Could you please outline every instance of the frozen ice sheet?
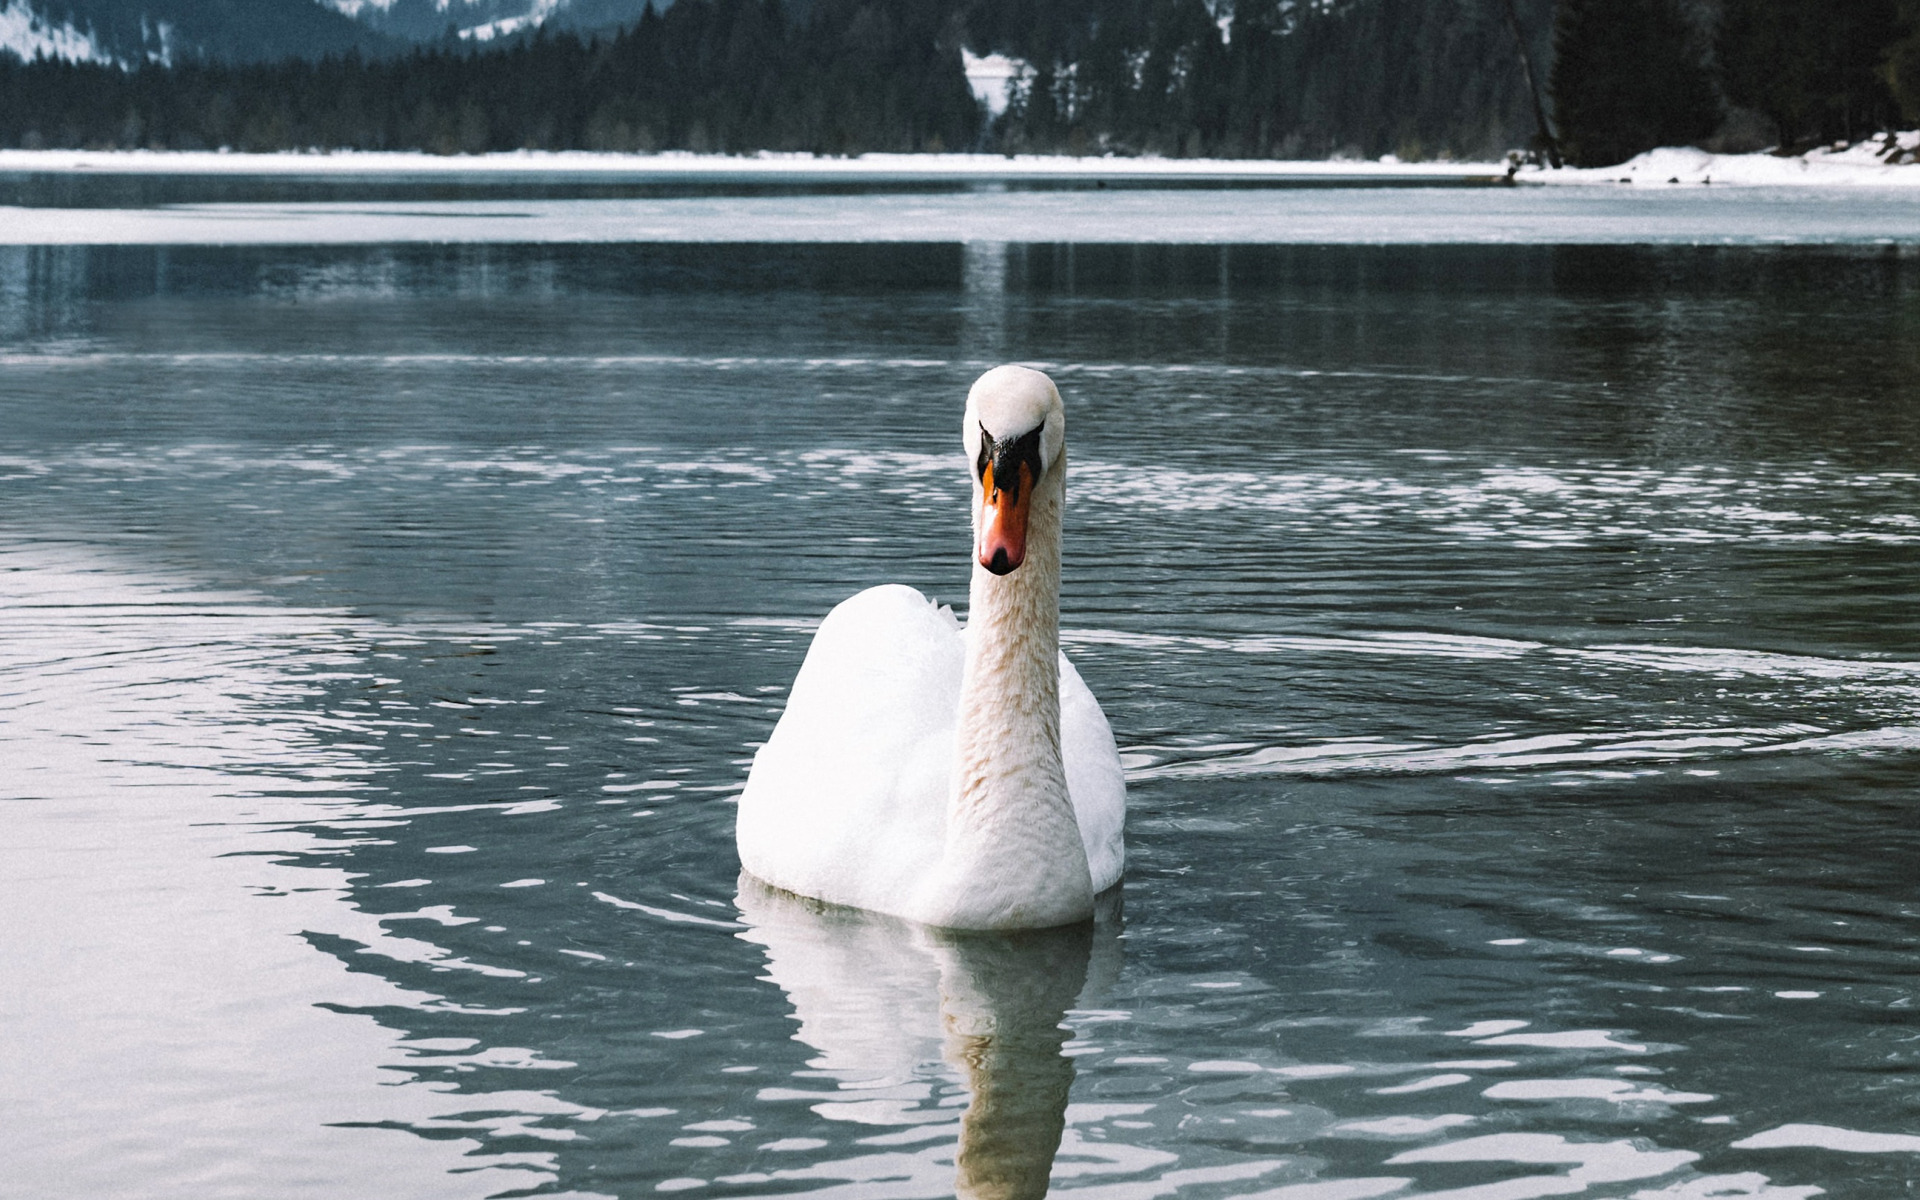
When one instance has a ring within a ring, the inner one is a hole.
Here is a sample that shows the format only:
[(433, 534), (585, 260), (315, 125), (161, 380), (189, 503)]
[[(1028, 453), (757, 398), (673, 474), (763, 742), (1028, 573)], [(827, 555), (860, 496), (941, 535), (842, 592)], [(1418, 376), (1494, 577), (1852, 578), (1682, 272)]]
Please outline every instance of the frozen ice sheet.
[(715, 243), (927, 242), (1309, 244), (1791, 244), (1920, 243), (1920, 193), (1903, 189), (1739, 188), (1616, 185), (1606, 188), (1423, 188), (971, 190), (937, 194), (682, 196), (617, 199), (550, 199), (196, 204), (133, 209), (0, 207), (0, 244)]

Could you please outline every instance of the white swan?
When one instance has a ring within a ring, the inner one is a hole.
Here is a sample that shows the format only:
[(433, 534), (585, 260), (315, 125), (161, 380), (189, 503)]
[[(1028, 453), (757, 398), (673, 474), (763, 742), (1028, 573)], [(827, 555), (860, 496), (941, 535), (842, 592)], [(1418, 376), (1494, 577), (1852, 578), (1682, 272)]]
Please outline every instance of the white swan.
[(910, 587), (875, 587), (838, 604), (817, 631), (777, 727), (755, 758), (738, 810), (737, 842), (744, 870), (775, 887), (820, 900), (892, 914), (931, 925), (965, 929), (1041, 928), (1088, 919), (1096, 896), (1119, 881), (1123, 868), (1124, 783), (1113, 735), (1097, 702), (1057, 647), (1060, 549), (1066, 466), (1064, 409), (1052, 381), (1036, 370), (1005, 365), (985, 373), (969, 391), (963, 436), (972, 476), (975, 549), (967, 629)]

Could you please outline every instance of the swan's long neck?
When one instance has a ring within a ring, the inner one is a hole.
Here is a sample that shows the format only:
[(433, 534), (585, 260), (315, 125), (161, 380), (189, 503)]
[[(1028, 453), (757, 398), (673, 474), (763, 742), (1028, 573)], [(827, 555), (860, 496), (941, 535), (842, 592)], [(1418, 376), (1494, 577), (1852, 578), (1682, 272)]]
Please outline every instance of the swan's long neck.
[(955, 784), (949, 810), (945, 872), (950, 896), (957, 912), (942, 924), (971, 927), (1060, 924), (1086, 918), (1092, 911), (1091, 878), (1065, 780), (1060, 740), (1058, 629), (1061, 529), (1065, 468), (1064, 453), (1038, 482), (1031, 504), (1024, 564), (1001, 577), (975, 563), (971, 582), (966, 654), (956, 741)]

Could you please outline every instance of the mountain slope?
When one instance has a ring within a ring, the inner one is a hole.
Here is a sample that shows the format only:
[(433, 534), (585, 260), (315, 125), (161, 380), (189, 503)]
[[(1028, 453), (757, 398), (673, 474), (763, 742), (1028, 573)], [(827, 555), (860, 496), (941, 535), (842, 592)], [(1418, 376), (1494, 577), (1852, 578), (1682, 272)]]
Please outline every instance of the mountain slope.
[[(335, 10), (378, 32), (417, 43), (438, 41), (452, 35), (469, 42), (484, 43), (542, 27), (562, 28), (584, 33), (611, 30), (632, 25), (642, 17), (648, 0), (321, 0)], [(653, 0), (657, 12), (666, 9), (672, 0)]]
[(105, 61), (109, 58), (95, 43), (89, 32), (76, 28), (69, 22), (52, 22), (21, 1), (0, 7), (0, 53), (9, 53), (27, 62), (40, 57), (70, 61)]
[(199, 60), (254, 62), (355, 51), (379, 55), (398, 49), (396, 41), (312, 0), (0, 0), (0, 51), (27, 60), (39, 55), (70, 60), (106, 62), (126, 66), (155, 63), (164, 65)]

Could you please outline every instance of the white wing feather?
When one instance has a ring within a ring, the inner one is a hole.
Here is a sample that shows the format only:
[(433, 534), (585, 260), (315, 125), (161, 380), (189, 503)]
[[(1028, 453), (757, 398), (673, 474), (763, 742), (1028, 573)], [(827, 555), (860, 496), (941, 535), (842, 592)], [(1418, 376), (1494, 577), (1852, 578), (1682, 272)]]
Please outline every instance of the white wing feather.
[(780, 888), (836, 903), (884, 911), (933, 870), (941, 854), (964, 654), (958, 623), (910, 587), (891, 585), (866, 590), (835, 606), (820, 626), (792, 688), (784, 714), (764, 747), (757, 754), (740, 802), (737, 837), (743, 866), (753, 875)]
[(1061, 744), (1068, 790), (1087, 855), (1095, 896), (1119, 882), (1124, 870), (1125, 784), (1114, 735), (1097, 701), (1063, 652), (1060, 659)]
[[(817, 631), (776, 728), (755, 758), (739, 807), (737, 839), (744, 869), (781, 889), (835, 903), (892, 912), (941, 861), (965, 653), (964, 633), (949, 609), (936, 607), (913, 588), (889, 584), (862, 592), (834, 607)], [(1124, 782), (1111, 729), (1089, 689), (1061, 655), (1061, 734), (1065, 773), (1097, 894), (1118, 881), (1124, 868)]]

